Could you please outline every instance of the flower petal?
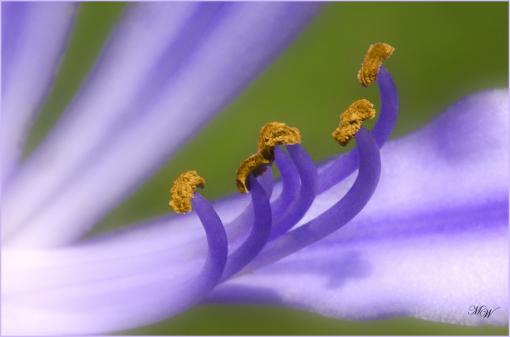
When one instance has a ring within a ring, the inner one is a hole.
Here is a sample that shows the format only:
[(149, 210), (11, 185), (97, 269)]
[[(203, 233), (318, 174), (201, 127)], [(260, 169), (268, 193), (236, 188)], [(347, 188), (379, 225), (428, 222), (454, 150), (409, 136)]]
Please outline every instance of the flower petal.
[[(508, 113), (505, 91), (499, 90), (470, 96), (455, 105), (432, 124), (404, 139), (390, 142), (383, 152), (382, 191), (389, 195), (387, 200), (377, 188), (373, 198), (381, 203), (388, 203), (392, 208), (379, 218), (374, 214), (385, 208), (375, 206), (372, 199), (359, 216), (335, 234), (275, 264), (231, 280), (216, 290), (211, 299), (217, 301), (269, 301), (297, 306), (335, 317), (356, 318), (372, 318), (393, 315), (410, 315), (426, 319), (477, 325), (481, 320), (466, 314), (471, 305), (501, 306), (488, 323), (505, 322), (507, 307), (497, 301), (507, 297), (506, 274), (508, 262), (507, 239), (508, 199), (506, 194), (500, 198), (507, 172), (506, 141), (508, 134), (505, 117)], [(188, 246), (189, 238), (200, 241), (200, 236), (190, 234), (198, 224), (195, 214), (174, 219), (159, 219), (157, 226), (138, 227), (121, 235), (73, 248), (33, 253), (5, 250), (2, 255), (3, 299), (7, 290), (12, 293), (31, 291), (42, 295), (48, 289), (66, 288), (76, 283), (84, 283), (84, 289), (95, 289), (97, 281), (114, 288), (127, 276), (131, 276), (134, 283), (142, 286), (155, 282), (164, 288), (173, 263), (181, 263), (176, 270), (189, 271), (196, 264), (196, 249)], [(215, 205), (233, 220), (247, 206), (245, 196), (219, 201)], [(453, 189), (427, 189), (428, 184), (445, 183), (444, 174), (465, 191), (474, 190), (479, 194), (457, 195), (459, 202), (448, 200)], [(474, 139), (471, 145), (452, 140), (469, 140), (468, 134), (476, 130), (482, 120), (488, 133), (480, 149), (481, 139)], [(391, 187), (396, 187), (409, 198), (416, 198), (424, 207), (393, 196)], [(321, 196), (323, 202), (314, 206), (316, 211), (332, 198), (336, 202), (339, 197), (333, 193), (337, 186)], [(438, 157), (437, 151), (413, 152), (413, 147), (437, 149), (436, 143), (444, 145), (440, 149), (448, 153)], [(480, 177), (479, 167), (486, 167), (499, 180)], [(418, 178), (411, 174), (417, 168), (426, 173)], [(431, 165), (426, 171), (423, 162), (433, 162), (439, 166)], [(429, 194), (416, 194), (416, 185)], [(438, 197), (446, 207), (434, 203)], [(448, 132), (439, 132), (448, 125)], [(471, 160), (474, 153), (479, 160)], [(419, 181), (427, 178), (426, 185)]]
[[(197, 4), (172, 3), (155, 5), (136, 4), (129, 9), (107, 43), (97, 64), (78, 95), (64, 113), (64, 116), (37, 150), (19, 170), (11, 183), (6, 188), (4, 223), (4, 233), (7, 237), (13, 229), (30, 214), (58, 185), (63, 183), (71, 171), (83, 165), (84, 156), (96, 149), (106, 136), (115, 133), (114, 126), (138, 109), (144, 111), (140, 106), (144, 95), (150, 97), (162, 90), (156, 90), (150, 81), (157, 82), (153, 77), (158, 73), (167, 73), (175, 67), (176, 59), (167, 57), (168, 66), (164, 70), (156, 69), (155, 64), (166, 53), (172, 53), (176, 46), (178, 38), (196, 9)], [(216, 6), (201, 11), (211, 17), (215, 12)]]
[[(410, 316), (422, 319), (466, 325), (493, 324), (506, 324), (508, 316), (508, 254), (507, 214), (501, 214), (494, 219), (480, 218), (475, 223), (467, 216), (463, 217), (463, 230), (425, 233), (343, 242), (318, 243), (276, 263), (231, 280), (214, 291), (210, 300), (214, 302), (233, 302), (240, 303), (262, 302), (277, 303), (308, 310), (327, 316), (346, 319), (373, 319), (397, 316)], [(472, 305), (483, 305), (496, 310), (490, 319), (467, 314)], [(474, 226), (478, 226), (476, 230), (470, 230)], [(441, 223), (448, 221), (440, 218)]]
[[(503, 90), (492, 90), (468, 96), (456, 103), (427, 126), (410, 135), (391, 142), (384, 147), (381, 153), (382, 167), (382, 176), (375, 193), (363, 211), (347, 226), (336, 234), (343, 240), (361, 237), (419, 230), (408, 225), (401, 227), (406, 219), (427, 218), (434, 215), (444, 214), (453, 210), (472, 209), (498, 204), (507, 200), (508, 188), (507, 181), (509, 169), (508, 162), (507, 139), (509, 133), (507, 92)], [(352, 183), (354, 177), (350, 177), (317, 197), (316, 201), (301, 223), (314, 218), (328, 208), (341, 195), (345, 193)], [(373, 226), (384, 221), (385, 226)], [(419, 226), (427, 226), (423, 222)]]
[[(409, 136), (389, 142), (381, 151), (382, 168), (381, 178), (374, 194), (364, 209), (348, 224), (330, 236), (336, 240), (347, 241), (359, 238), (390, 235), (416, 231), (429, 227), (426, 219), (440, 218), (449, 212), (469, 207), (474, 210), (504, 204), (507, 199), (506, 179), (508, 170), (507, 138), (508, 130), (506, 119), (508, 112), (507, 93), (503, 90), (493, 90), (469, 96), (454, 105), (430, 124)], [(132, 252), (147, 252), (160, 250), (170, 245), (186, 246), (190, 249), (187, 254), (199, 256), (204, 238), (196, 218), (190, 215), (181, 217), (167, 216), (144, 222), (95, 240), (108, 240), (110, 247), (120, 249), (124, 246)], [(301, 221), (301, 225), (317, 217), (339, 200), (351, 186), (354, 176), (317, 196), (311, 208)], [(250, 203), (246, 195), (235, 195), (216, 202), (215, 209), (226, 224), (231, 223)], [(226, 227), (229, 238), (240, 236), (239, 230), (247, 233), (250, 224), (234, 222)], [(482, 138), (477, 128), (482, 121), (487, 134)], [(406, 221), (420, 218), (425, 221)], [(448, 222), (441, 226), (450, 226)], [(279, 182), (275, 188), (281, 187)]]
[[(63, 287), (52, 287), (47, 284), (36, 290), (22, 289), (9, 277), (23, 275), (20, 270), (16, 273), (11, 270), (2, 281), (7, 280), (7, 290), (2, 289), (2, 333), (21, 335), (34, 334), (41, 335), (97, 333), (136, 327), (163, 319), (186, 309), (201, 300), (220, 280), (227, 260), (228, 246), (226, 234), (222, 223), (212, 207), (200, 194), (196, 194), (192, 201), (194, 210), (198, 215), (207, 235), (208, 252), (206, 261), (199, 274), (181, 261), (169, 269), (165, 261), (161, 261), (158, 269), (151, 273), (124, 273), (121, 278), (104, 278), (108, 270), (99, 268), (91, 273), (104, 277), (93, 281), (80, 279)], [(65, 272), (74, 269), (75, 273), (83, 274), (79, 263), (56, 271), (58, 279), (73, 277)], [(66, 249), (52, 253), (61, 263), (68, 259)], [(51, 269), (34, 271), (39, 274), (38, 278), (46, 281), (52, 277), (48, 273)], [(26, 273), (35, 276), (33, 268)], [(42, 255), (48, 257), (47, 252), (41, 251)]]
[[(216, 290), (212, 299), (218, 301), (260, 301), (264, 298), (271, 302), (281, 303), (306, 309), (330, 316), (352, 319), (366, 319), (405, 315), (424, 319), (468, 325), (485, 324), (503, 324), (507, 322), (508, 272), (508, 156), (507, 152), (508, 124), (508, 107), (506, 90), (495, 90), (470, 96), (457, 103), (427, 127), (407, 137), (389, 143), (382, 151), (382, 174), (379, 186), (367, 206), (353, 221), (331, 236), (277, 263), (231, 280)], [(317, 217), (344, 193), (349, 180), (320, 195), (309, 213), (302, 222)], [(488, 320), (467, 313), (472, 305), (486, 305), (489, 309), (499, 307)]]
[[(136, 115), (124, 125), (115, 139), (108, 139), (108, 144), (102, 144), (100, 152), (94, 153), (93, 160), (89, 160), (77, 175), (70, 181), (59, 171), (48, 168), (62, 185), (63, 189), (52, 189), (53, 197), (43, 201), (39, 199), (30, 204), (35, 208), (27, 207), (23, 199), (29, 190), (39, 190), (39, 184), (26, 184), (9, 193), (14, 200), (4, 206), (7, 212), (5, 222), (14, 227), (28, 225), (28, 232), (18, 237), (17, 244), (34, 245), (56, 245), (70, 242), (85, 232), (111, 208), (119, 202), (173, 153), (181, 144), (243, 89), (267, 64), (275, 55), (303, 26), (313, 13), (316, 5), (303, 3), (235, 3), (211, 29), (192, 55), (185, 60), (165, 84), (157, 99), (148, 104), (143, 116)], [(37, 210), (39, 205), (41, 211), (27, 221), (27, 216)], [(50, 151), (46, 156), (53, 156)], [(103, 186), (110, 186), (106, 191)], [(41, 174), (38, 167), (37, 174)]]
[(20, 3), (4, 2), (2, 7), (2, 117), (1, 140), (0, 144), (2, 181), (11, 174), (20, 156), (27, 130), (50, 87), (51, 81), (57, 71), (60, 59), (71, 30), (76, 7), (76, 3)]

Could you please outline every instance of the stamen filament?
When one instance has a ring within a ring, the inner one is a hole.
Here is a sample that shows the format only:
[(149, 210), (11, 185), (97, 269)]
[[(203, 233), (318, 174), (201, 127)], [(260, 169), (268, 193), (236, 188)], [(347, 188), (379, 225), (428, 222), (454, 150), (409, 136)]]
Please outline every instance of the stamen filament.
[(203, 282), (202, 286), (208, 288), (214, 287), (220, 280), (227, 262), (228, 250), (228, 243), (226, 233), (222, 222), (212, 206), (200, 193), (195, 193), (195, 195), (191, 202), (193, 207), (201, 222), (206, 233), (208, 245), (208, 256), (199, 278)]
[(273, 191), (274, 183), (274, 179), (272, 170), (269, 167), (264, 173), (257, 177), (257, 180), (258, 178), (260, 184), (268, 197), (269, 199), (271, 196)]
[[(230, 222), (226, 224), (227, 235), (231, 243), (235, 242), (240, 238), (253, 226), (254, 212), (253, 201), (242, 211), (242, 213)], [(272, 170), (267, 169), (264, 173), (257, 178), (258, 183), (260, 184), (266, 193), (269, 200), (271, 196), (273, 188), (273, 179)]]
[(280, 147), (275, 147), (274, 151), (275, 153), (275, 163), (280, 173), (282, 181), (282, 190), (278, 198), (272, 204), (272, 209), (273, 219), (279, 218), (298, 196), (300, 181), (299, 174), (290, 156)]
[(316, 195), (318, 183), (318, 177), (316, 167), (311, 158), (300, 144), (293, 145), (288, 145), (287, 149), (299, 173), (301, 184), (298, 196), (284, 214), (276, 220), (271, 234), (271, 238), (275, 238), (285, 233), (302, 218), (311, 205)]
[[(397, 90), (393, 80), (388, 70), (381, 66), (377, 76), (377, 82), (381, 106), (378, 119), (371, 132), (379, 148), (383, 146), (389, 137), (396, 124), (399, 108), (399, 98)], [(354, 149), (347, 153), (339, 156), (333, 160), (331, 164), (323, 169), (319, 173), (319, 182), (318, 193), (321, 193), (335, 185), (351, 174), (357, 169), (359, 160), (358, 150)]]
[(271, 208), (268, 196), (261, 185), (253, 175), (250, 175), (249, 182), (251, 187), (250, 191), (252, 199), (253, 211), (253, 224), (252, 229), (247, 239), (232, 253), (228, 256), (228, 260), (222, 278), (223, 280), (227, 279), (238, 272), (252, 260), (263, 248), (268, 241), (271, 228), (272, 219), (271, 214)]
[(379, 150), (372, 136), (363, 127), (356, 136), (357, 145), (357, 149), (361, 158), (359, 168), (358, 175), (353, 185), (344, 197), (329, 209), (318, 217), (300, 227), (289, 232), (267, 245), (266, 249), (250, 264), (250, 269), (254, 269), (281, 259), (321, 239), (335, 231), (347, 223), (356, 215), (360, 212), (369, 200), (374, 192), (380, 177), (380, 159)]
[(380, 117), (371, 132), (376, 141), (377, 145), (381, 148), (392, 132), (396, 124), (399, 108), (399, 96), (396, 87), (389, 71), (383, 66), (381, 66), (377, 76), (377, 82), (381, 105), (380, 112)]

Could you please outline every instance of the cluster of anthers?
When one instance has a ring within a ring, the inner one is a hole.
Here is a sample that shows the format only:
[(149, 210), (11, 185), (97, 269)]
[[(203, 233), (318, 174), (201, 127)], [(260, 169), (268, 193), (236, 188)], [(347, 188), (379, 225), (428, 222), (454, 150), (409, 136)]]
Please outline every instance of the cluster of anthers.
[[(301, 136), (298, 129), (279, 122), (269, 122), (261, 128), (257, 145), (257, 151), (242, 162), (237, 170), (236, 183), (239, 192), (251, 194), (251, 205), (226, 227), (229, 233), (228, 240), (224, 225), (212, 206), (196, 191), (196, 187), (203, 187), (206, 181), (195, 171), (184, 172), (173, 183), (169, 205), (176, 213), (186, 213), (194, 210), (204, 226), (209, 246), (208, 271), (212, 263), (218, 280), (227, 278), (243, 270), (252, 269), (276, 261), (321, 239), (342, 227), (361, 211), (372, 195), (378, 183), (380, 172), (379, 148), (385, 143), (395, 125), (399, 104), (398, 96), (392, 78), (382, 64), (393, 52), (394, 48), (385, 43), (375, 43), (369, 47), (358, 74), (358, 81), (366, 87), (377, 81), (381, 105), (379, 118), (370, 132), (363, 127), (363, 121), (375, 118), (376, 112), (374, 105), (367, 99), (356, 100), (341, 114), (338, 126), (331, 135), (340, 145), (347, 145), (354, 137), (357, 145), (353, 150), (332, 160), (319, 170), (301, 145)], [(349, 191), (327, 210), (309, 222), (296, 226), (308, 210), (317, 195), (338, 183), (358, 169), (357, 178)], [(272, 170), (268, 169), (274, 162), (281, 175), (281, 192), (272, 199), (273, 183)], [(237, 247), (231, 253), (228, 247)]]

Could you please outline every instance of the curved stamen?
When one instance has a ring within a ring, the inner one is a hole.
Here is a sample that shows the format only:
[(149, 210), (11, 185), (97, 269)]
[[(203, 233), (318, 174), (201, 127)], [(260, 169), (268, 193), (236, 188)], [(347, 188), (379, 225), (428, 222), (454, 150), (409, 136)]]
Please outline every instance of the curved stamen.
[[(398, 93), (390, 73), (382, 65), (378, 71), (376, 80), (378, 85), (381, 107), (378, 119), (371, 132), (378, 147), (381, 148), (388, 139), (396, 124), (399, 107), (399, 100)], [(358, 166), (359, 158), (359, 153), (354, 149), (349, 152), (336, 158), (331, 164), (319, 172), (319, 181), (318, 194), (326, 190), (335, 185), (355, 171)]]
[(273, 219), (277, 219), (291, 205), (292, 201), (297, 198), (300, 184), (299, 174), (294, 164), (288, 154), (280, 147), (275, 147), (274, 151), (275, 153), (275, 162), (280, 174), (282, 181), (282, 190), (277, 200), (271, 203)]
[(360, 212), (369, 200), (374, 192), (380, 176), (380, 157), (378, 148), (372, 136), (363, 127), (356, 136), (357, 145), (357, 149), (361, 158), (360, 162), (358, 175), (353, 185), (344, 197), (329, 209), (318, 217), (300, 227), (289, 232), (269, 244), (266, 248), (250, 265), (250, 269), (259, 267), (274, 262), (291, 254), (321, 239), (337, 230), (344, 225)]
[(260, 184), (268, 197), (269, 198), (271, 197), (274, 185), (274, 180), (273, 173), (270, 167), (268, 167), (264, 173), (259, 176)]
[[(233, 220), (226, 224), (227, 235), (231, 243), (243, 236), (244, 232), (245, 234), (249, 228), (254, 226), (253, 222), (254, 220), (254, 214), (253, 197), (252, 202)], [(258, 177), (258, 182), (262, 187), (266, 194), (268, 199), (271, 197), (273, 189), (273, 177), (272, 170), (268, 168), (265, 172)]]
[(270, 238), (274, 238), (286, 232), (302, 218), (311, 205), (317, 192), (318, 178), (316, 167), (312, 160), (304, 149), (300, 144), (296, 144), (292, 145), (287, 145), (287, 149), (298, 170), (301, 181), (301, 185), (298, 197), (287, 210), (284, 215), (275, 221)]
[(268, 196), (261, 185), (252, 174), (249, 178), (250, 191), (252, 199), (253, 209), (253, 227), (246, 241), (228, 256), (228, 260), (223, 275), (223, 280), (227, 279), (239, 271), (245, 266), (262, 250), (269, 238), (272, 220), (271, 213), (271, 208)]
[(225, 230), (221, 220), (210, 203), (203, 197), (199, 193), (195, 193), (195, 195), (191, 201), (193, 207), (201, 222), (206, 233), (209, 249), (207, 259), (199, 278), (203, 290), (212, 289), (220, 280), (226, 266), (228, 251), (228, 242)]
[[(238, 190), (242, 193), (247, 193), (250, 189), (249, 182), (249, 178), (252, 174), (256, 176), (267, 170), (269, 165), (275, 160), (275, 148), (279, 145), (295, 145), (300, 143), (301, 137), (298, 129), (279, 122), (271, 122), (264, 125), (261, 129), (259, 133), (257, 152), (251, 155), (240, 164), (236, 174), (236, 183)], [(245, 228), (248, 226), (236, 226), (228, 231), (230, 240), (239, 237), (240, 228)], [(279, 210), (286, 206), (282, 203), (288, 200), (293, 200), (293, 195), (291, 195), (279, 200), (280, 205)], [(242, 220), (246, 220), (245, 215), (250, 213), (248, 209), (235, 221)], [(284, 166), (284, 157), (280, 159), (280, 163)], [(304, 205), (305, 211), (310, 205)], [(287, 167), (292, 167), (292, 165), (287, 165)]]
[(396, 125), (399, 108), (399, 96), (396, 87), (389, 71), (382, 65), (379, 69), (377, 76), (377, 85), (379, 90), (380, 102), (381, 102), (380, 117), (371, 132), (378, 146), (382, 147), (390, 135)]
[(195, 287), (199, 289), (213, 287), (220, 279), (226, 264), (228, 252), (228, 242), (225, 229), (221, 220), (210, 203), (199, 193), (196, 190), (205, 186), (205, 179), (199, 175), (197, 171), (192, 170), (181, 173), (174, 181), (171, 190), (171, 195), (169, 205), (176, 213), (187, 213), (194, 209), (202, 224), (207, 238), (209, 250), (207, 260), (200, 275), (196, 280)]

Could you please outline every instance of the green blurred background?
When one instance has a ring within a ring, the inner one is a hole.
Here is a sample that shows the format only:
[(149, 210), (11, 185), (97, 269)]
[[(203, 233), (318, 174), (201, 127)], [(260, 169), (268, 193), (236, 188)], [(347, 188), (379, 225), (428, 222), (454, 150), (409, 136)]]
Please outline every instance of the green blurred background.
[[(463, 96), (482, 89), (508, 86), (508, 3), (333, 3), (325, 4), (320, 13), (298, 39), (210, 124), (178, 153), (138, 191), (116, 209), (95, 229), (94, 234), (147, 218), (167, 213), (168, 188), (173, 180), (182, 170), (197, 169), (209, 182), (204, 194), (212, 199), (235, 191), (234, 176), (238, 163), (255, 150), (258, 130), (265, 122), (279, 120), (301, 129), (304, 145), (314, 159), (319, 161), (339, 152), (339, 148), (329, 137), (336, 124), (339, 113), (355, 99), (366, 97), (378, 103), (376, 88), (363, 89), (356, 81), (356, 72), (369, 43), (384, 41), (396, 46), (396, 52), (385, 64), (393, 75), (401, 96), (401, 114), (393, 137), (401, 136), (422, 126), (450, 104)], [(369, 334), (412, 335), (457, 334), (461, 335), (508, 334), (508, 327), (462, 327), (403, 318), (365, 322), (355, 322), (331, 319), (295, 310), (265, 306), (235, 306), (203, 305), (161, 323), (130, 331), (124, 334), (258, 334), (365, 335)], [(29, 154), (47, 133), (70, 101), (93, 64), (104, 42), (126, 5), (121, 3), (86, 3), (81, 5), (70, 44), (61, 66), (56, 83), (30, 136), (25, 153)]]

